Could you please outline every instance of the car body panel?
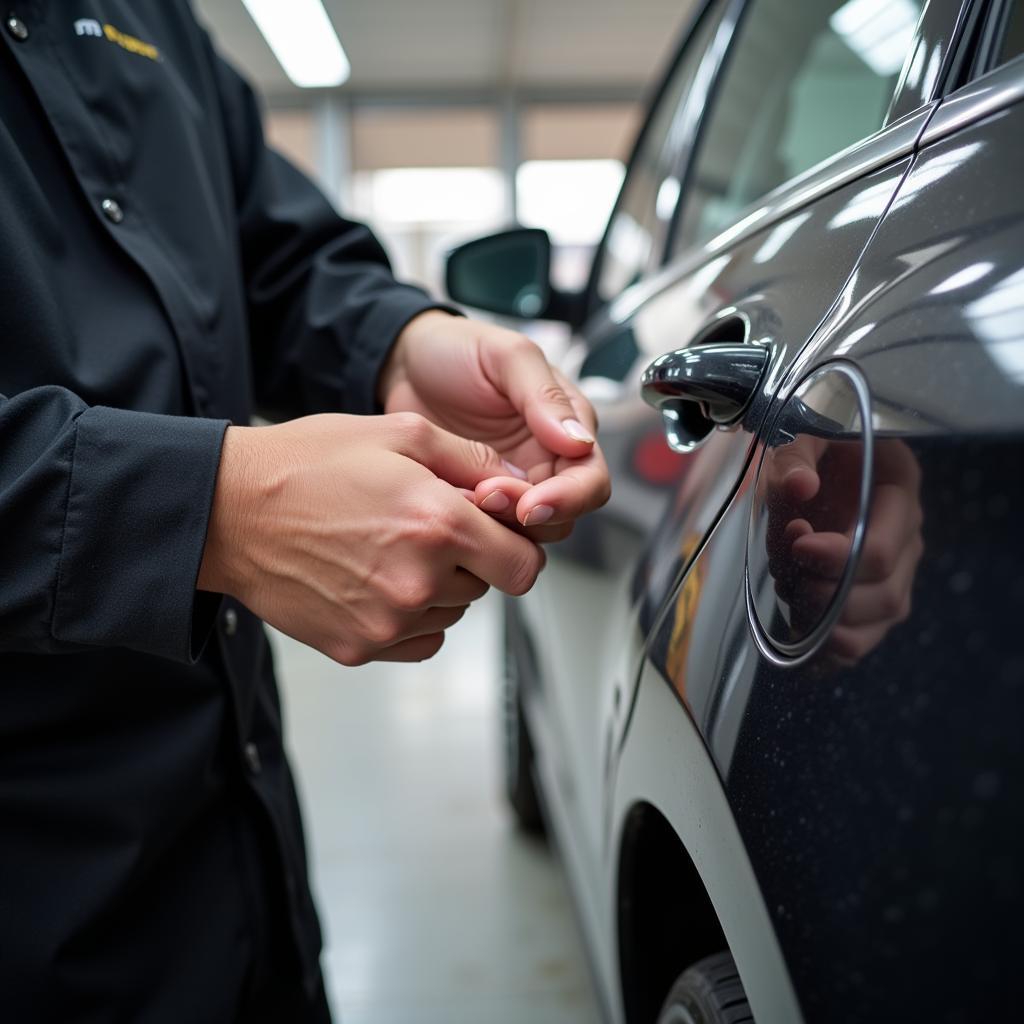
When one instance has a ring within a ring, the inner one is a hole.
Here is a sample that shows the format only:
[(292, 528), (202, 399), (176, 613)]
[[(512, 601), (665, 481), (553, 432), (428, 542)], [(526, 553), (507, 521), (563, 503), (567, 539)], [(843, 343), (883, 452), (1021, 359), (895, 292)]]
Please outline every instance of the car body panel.
[[(972, 1021), (1004, 1011), (1015, 1000), (1014, 940), (1024, 900), (1024, 814), (1019, 796), (1024, 764), (1018, 725), (1024, 717), (1024, 653), (1017, 622), (1024, 602), (1018, 510), (1024, 505), (1024, 202), (1015, 183), (1024, 160), (1024, 104), (1015, 103), (924, 147), (829, 320), (790, 372), (779, 402), (814, 368), (838, 359), (857, 368), (871, 390), (877, 449), (909, 453), (914, 463), (924, 551), (913, 575), (912, 612), (854, 664), (833, 666), (824, 647), (804, 664), (776, 664), (764, 657), (752, 637), (745, 599), (745, 539), (753, 490), (753, 469), (691, 569), (649, 649), (653, 662), (697, 723), (724, 780), (729, 802), (808, 1019), (842, 1022), (869, 1018)], [(934, 985), (936, 964), (963, 965), (962, 975)], [(997, 73), (1004, 93), (1017, 64)]]

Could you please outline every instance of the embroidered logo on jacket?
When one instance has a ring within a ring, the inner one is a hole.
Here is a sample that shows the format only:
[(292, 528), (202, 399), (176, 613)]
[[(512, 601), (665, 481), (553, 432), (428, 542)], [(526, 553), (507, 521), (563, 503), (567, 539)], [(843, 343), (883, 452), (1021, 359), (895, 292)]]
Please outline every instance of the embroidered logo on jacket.
[(103, 37), (103, 31), (100, 22), (94, 19), (79, 19), (74, 24), (75, 31), (78, 36), (88, 36)]
[(122, 32), (110, 24), (102, 24), (94, 19), (84, 18), (74, 21), (74, 29), (77, 36), (103, 38), (127, 51), (147, 58), (156, 61), (160, 59), (160, 53), (157, 47), (128, 34)]

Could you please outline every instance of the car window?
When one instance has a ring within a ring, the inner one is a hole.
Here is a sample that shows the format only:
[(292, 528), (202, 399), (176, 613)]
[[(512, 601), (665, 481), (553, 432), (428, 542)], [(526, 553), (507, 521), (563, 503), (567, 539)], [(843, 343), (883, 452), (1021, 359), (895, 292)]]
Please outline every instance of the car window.
[(1024, 2), (1014, 2), (1010, 7), (1004, 31), (998, 62), (1002, 64), (1019, 56), (1024, 52)]
[(660, 232), (674, 214), (679, 194), (678, 165), (683, 145), (681, 115), (689, 89), (695, 79), (703, 57), (714, 36), (725, 2), (715, 2), (706, 10), (667, 82), (651, 115), (632, 160), (605, 237), (597, 278), (597, 296), (600, 303), (609, 301), (638, 280), (649, 266)]
[(743, 209), (779, 185), (882, 127), (921, 11), (921, 0), (751, 0), (730, 49), (687, 185), (681, 221), (673, 248), (677, 250), (707, 239), (734, 221)]

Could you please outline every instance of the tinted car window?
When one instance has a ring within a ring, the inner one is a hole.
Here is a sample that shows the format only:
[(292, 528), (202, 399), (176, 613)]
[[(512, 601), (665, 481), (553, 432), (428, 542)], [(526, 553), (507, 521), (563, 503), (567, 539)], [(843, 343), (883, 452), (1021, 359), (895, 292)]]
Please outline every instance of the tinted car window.
[(674, 214), (679, 194), (678, 165), (684, 129), (679, 116), (719, 21), (724, 3), (717, 2), (706, 11), (664, 88), (635, 153), (610, 222), (604, 245), (597, 285), (598, 298), (602, 302), (609, 301), (640, 278), (650, 263), (661, 228)]
[(752, 0), (730, 51), (690, 177), (676, 249), (707, 239), (735, 220), (740, 211), (777, 186), (882, 127), (921, 10), (921, 0)]

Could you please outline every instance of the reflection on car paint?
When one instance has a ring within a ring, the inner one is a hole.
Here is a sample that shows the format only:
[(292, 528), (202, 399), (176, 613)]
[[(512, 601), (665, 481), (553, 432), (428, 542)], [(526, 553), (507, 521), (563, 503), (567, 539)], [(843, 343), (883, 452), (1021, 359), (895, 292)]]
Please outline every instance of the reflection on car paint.
[(859, 541), (871, 466), (865, 450), (865, 425), (861, 394), (843, 364), (817, 371), (786, 403), (771, 429), (758, 472), (748, 537), (747, 570), (755, 623), (783, 656), (803, 653), (826, 618), (849, 573), (855, 542)]

